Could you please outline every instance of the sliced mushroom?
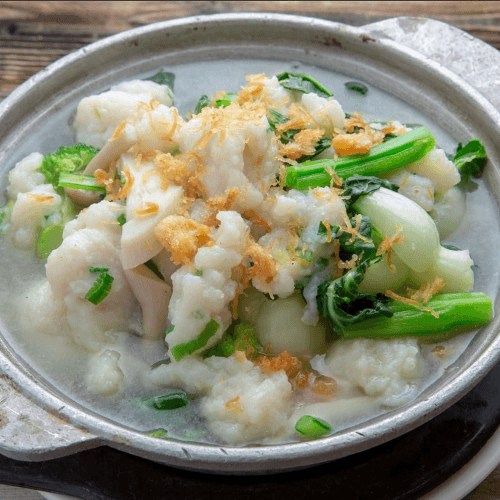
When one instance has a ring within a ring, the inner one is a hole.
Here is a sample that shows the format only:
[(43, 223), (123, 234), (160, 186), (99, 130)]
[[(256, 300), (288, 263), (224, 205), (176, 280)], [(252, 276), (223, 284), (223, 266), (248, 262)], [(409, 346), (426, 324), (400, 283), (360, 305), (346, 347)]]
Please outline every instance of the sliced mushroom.
[(124, 271), (128, 282), (133, 292), (141, 307), (143, 318), (143, 324), (145, 333), (144, 338), (151, 340), (160, 340), (165, 333), (167, 322), (167, 312), (172, 290), (170, 286), (145, 265), (140, 265), (133, 269), (129, 269)]

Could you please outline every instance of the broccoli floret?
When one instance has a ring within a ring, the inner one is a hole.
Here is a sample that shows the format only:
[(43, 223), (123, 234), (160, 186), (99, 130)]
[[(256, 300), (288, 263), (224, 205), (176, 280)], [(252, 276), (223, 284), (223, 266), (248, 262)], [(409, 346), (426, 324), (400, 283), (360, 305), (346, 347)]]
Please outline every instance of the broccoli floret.
[(61, 172), (70, 173), (76, 173), (81, 172), (98, 152), (100, 150), (92, 146), (81, 144), (60, 147), (55, 153), (50, 153), (43, 157), (42, 164), (38, 170), (44, 175), (47, 182), (52, 184), (57, 190), (59, 181), (59, 176)]

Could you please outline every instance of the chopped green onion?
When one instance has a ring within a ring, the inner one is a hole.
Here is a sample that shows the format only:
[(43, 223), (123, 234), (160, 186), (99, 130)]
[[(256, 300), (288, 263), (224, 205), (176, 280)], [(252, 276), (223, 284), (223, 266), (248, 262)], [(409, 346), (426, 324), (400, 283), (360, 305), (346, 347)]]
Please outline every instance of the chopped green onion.
[(350, 81), (352, 82), (347, 82), (346, 81), (345, 86), (348, 90), (358, 93), (362, 95), (366, 95), (368, 91), (368, 87), (362, 83), (358, 82)]
[(97, 184), (97, 179), (93, 176), (61, 172), (59, 176), (59, 181), (58, 185), (62, 187), (74, 189), (80, 189), (94, 191), (99, 191), (106, 192), (106, 188), (103, 186)]
[(141, 403), (146, 406), (158, 410), (171, 410), (183, 407), (188, 404), (188, 398), (186, 393), (181, 391), (163, 395), (146, 398), (141, 398)]
[(61, 224), (48, 226), (42, 229), (39, 235), (37, 242), (37, 254), (40, 259), (46, 259), (52, 251), (60, 246), (63, 240), (63, 234), (64, 226)]
[(285, 179), (285, 186), (296, 189), (303, 190), (316, 187), (328, 186), (331, 181), (331, 176), (328, 170), (332, 169), (339, 177), (346, 179), (355, 175), (371, 176), (383, 174), (406, 166), (421, 159), (435, 147), (435, 140), (430, 131), (425, 127), (420, 127), (388, 141), (375, 146), (369, 153), (342, 157), (336, 160), (330, 159), (308, 161), (287, 167)]
[(324, 435), (330, 433), (332, 429), (330, 425), (324, 421), (309, 415), (303, 415), (297, 422), (295, 426), (296, 431), (304, 436), (312, 438), (316, 438)]
[(87, 293), (85, 299), (94, 304), (97, 305), (103, 301), (109, 294), (111, 290), (112, 284), (114, 278), (105, 271), (99, 271), (98, 268), (92, 268), (97, 270), (90, 272), (100, 272), (96, 279), (94, 283)]
[(122, 227), (126, 222), (126, 217), (124, 212), (117, 217), (117, 221)]
[(109, 271), (109, 268), (105, 267), (101, 267), (91, 266), (89, 268), (89, 272), (96, 273), (105, 273)]
[(176, 361), (178, 361), (187, 355), (189, 355), (202, 348), (207, 344), (211, 337), (213, 337), (221, 326), (215, 319), (211, 319), (205, 326), (200, 334), (196, 338), (184, 343), (174, 346), (171, 350), (171, 354)]

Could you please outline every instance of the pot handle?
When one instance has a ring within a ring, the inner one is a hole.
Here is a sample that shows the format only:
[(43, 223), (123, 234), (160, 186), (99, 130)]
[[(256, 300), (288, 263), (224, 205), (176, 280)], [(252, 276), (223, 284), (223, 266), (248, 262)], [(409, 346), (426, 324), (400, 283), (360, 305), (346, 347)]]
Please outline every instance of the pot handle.
[(0, 373), (0, 446), (1, 454), (17, 460), (40, 461), (69, 455), (87, 449), (96, 447), (102, 444), (97, 438), (84, 429), (78, 429), (54, 411), (42, 408), (20, 392), (8, 375)]
[(493, 69), (500, 67), (500, 52), (492, 46), (462, 30), (444, 22), (425, 18), (403, 17), (397, 17), (362, 26), (377, 38), (388, 38), (415, 51), (428, 58), (440, 64), (447, 69), (458, 75), (470, 85), (478, 91), (496, 108), (500, 109), (500, 80), (497, 72)]

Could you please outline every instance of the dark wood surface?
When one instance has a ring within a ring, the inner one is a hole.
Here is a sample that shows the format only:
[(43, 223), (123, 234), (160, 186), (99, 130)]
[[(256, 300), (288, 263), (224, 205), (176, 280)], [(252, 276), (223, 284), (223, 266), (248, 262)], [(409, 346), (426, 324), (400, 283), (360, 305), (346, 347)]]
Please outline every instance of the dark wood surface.
[[(98, 1), (0, 1), (0, 100), (6, 96), (26, 79), (52, 62), (74, 50), (107, 36), (130, 28), (144, 25), (157, 21), (194, 15), (229, 12), (277, 12), (307, 15), (358, 26), (397, 16), (429, 17), (447, 22), (500, 49), (500, 1), (357, 1), (185, 1), (134, 1), (120, 2)], [(473, 492), (467, 496), (466, 500), (500, 500), (500, 467), (497, 467), (489, 477)], [(29, 493), (19, 491), (15, 488), (6, 488), (0, 491), (1, 499), (28, 498)]]

